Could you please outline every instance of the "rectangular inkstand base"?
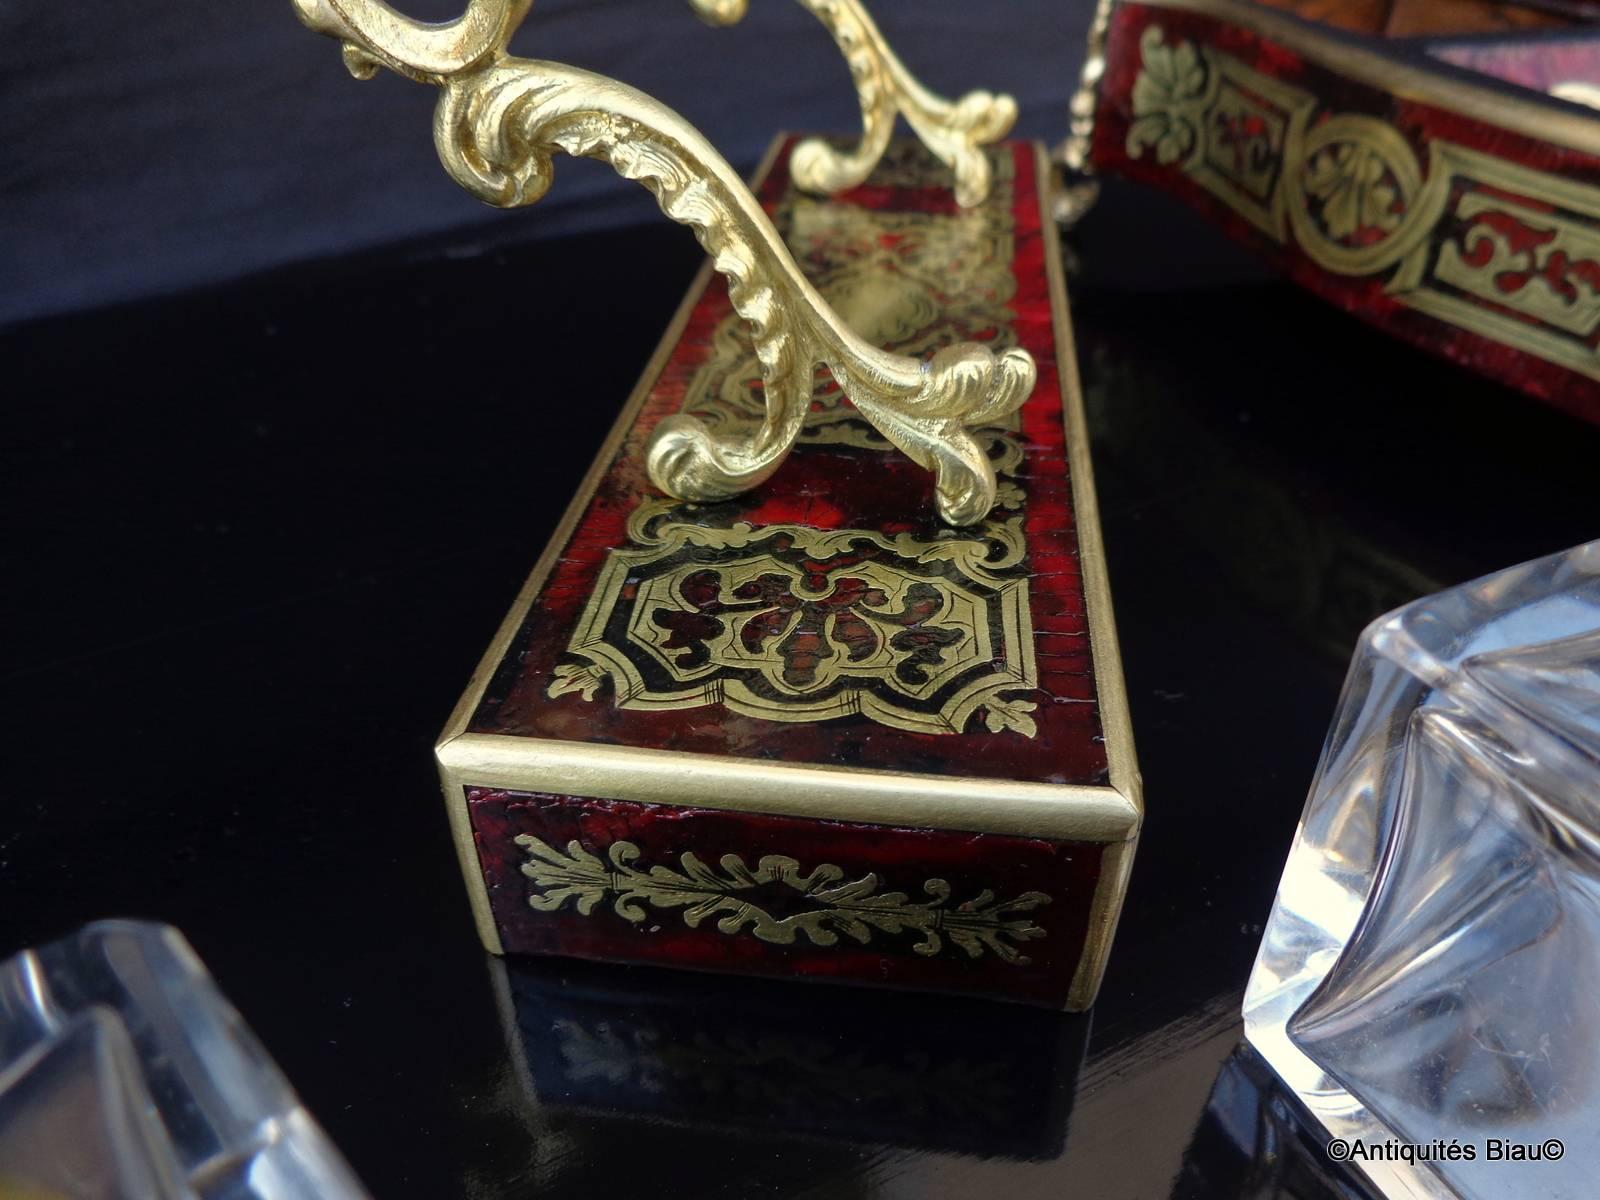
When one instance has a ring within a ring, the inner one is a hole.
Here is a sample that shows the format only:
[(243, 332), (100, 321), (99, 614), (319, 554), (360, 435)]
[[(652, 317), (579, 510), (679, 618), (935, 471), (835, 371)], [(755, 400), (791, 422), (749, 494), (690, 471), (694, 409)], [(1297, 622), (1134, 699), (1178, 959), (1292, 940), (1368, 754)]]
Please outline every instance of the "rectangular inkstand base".
[(720, 275), (702, 273), (438, 746), (445, 793), (481, 932), (490, 950), (978, 995), (1077, 1010), (1094, 1001), (1126, 885), (1142, 810), (1099, 531), (1045, 160), (1038, 146), (1013, 142), (991, 149), (996, 184), (984, 205), (959, 209), (946, 170), (915, 143), (897, 143), (866, 185), (827, 200), (800, 193), (789, 180), (785, 142), (756, 190), (808, 277), (862, 338), (915, 358), (961, 341), (1029, 350), (1040, 368), (1035, 393), (1014, 417), (981, 433), (1000, 481), (1000, 502), (983, 525), (951, 530), (936, 515), (933, 480), (858, 416), (823, 369), (799, 446), (769, 482), (735, 501), (693, 505), (664, 499), (646, 480), (642, 450), (656, 424), (681, 410), (723, 430), (756, 424), (763, 409), (761, 364)]

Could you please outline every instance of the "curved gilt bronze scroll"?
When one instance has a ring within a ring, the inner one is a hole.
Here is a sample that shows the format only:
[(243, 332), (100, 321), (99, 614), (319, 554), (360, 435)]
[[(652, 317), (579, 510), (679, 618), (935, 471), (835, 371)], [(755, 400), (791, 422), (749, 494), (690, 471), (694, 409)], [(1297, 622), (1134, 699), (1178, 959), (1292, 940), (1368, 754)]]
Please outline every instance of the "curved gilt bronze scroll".
[[(848, 63), (858, 94), (864, 125), (863, 139), (853, 151), (840, 151), (821, 139), (808, 139), (795, 148), (790, 169), (796, 183), (807, 191), (834, 193), (861, 184), (880, 161), (890, 143), (897, 115), (903, 114), (925, 145), (955, 172), (957, 202), (966, 208), (978, 205), (987, 197), (991, 184), (991, 168), (983, 147), (1008, 135), (1018, 116), (1017, 104), (1012, 96), (976, 90), (952, 102), (926, 89), (899, 60), (859, 0), (800, 0), (829, 30)], [(731, 25), (743, 19), (748, 9), (748, 0), (690, 0), (691, 6), (708, 24)]]
[(998, 356), (976, 343), (951, 346), (925, 362), (884, 352), (855, 336), (807, 281), (764, 212), (732, 168), (687, 121), (646, 95), (610, 79), (560, 64), (509, 57), (504, 46), (532, 0), (471, 0), (464, 15), (451, 23), (427, 24), (400, 15), (379, 0), (294, 0), (299, 15), (311, 28), (340, 40), (351, 72), (365, 78), (382, 66), (443, 89), (434, 120), (435, 145), (448, 172), (468, 191), (492, 205), (511, 207), (535, 203), (551, 186), (555, 151), (600, 159), (653, 192), (666, 215), (692, 229), (727, 279), (734, 308), (751, 323), (764, 379), (766, 413), (760, 428), (747, 435), (716, 435), (695, 418), (679, 414), (660, 423), (647, 450), (650, 479), (673, 498), (704, 501), (730, 498), (767, 480), (790, 453), (812, 399), (814, 364), (825, 363), (860, 413), (915, 462), (936, 473), (938, 513), (950, 524), (971, 525), (983, 519), (995, 503), (997, 482), (989, 457), (971, 431), (1017, 410), (1032, 392), (1037, 370), (1030, 355), (1014, 348)]

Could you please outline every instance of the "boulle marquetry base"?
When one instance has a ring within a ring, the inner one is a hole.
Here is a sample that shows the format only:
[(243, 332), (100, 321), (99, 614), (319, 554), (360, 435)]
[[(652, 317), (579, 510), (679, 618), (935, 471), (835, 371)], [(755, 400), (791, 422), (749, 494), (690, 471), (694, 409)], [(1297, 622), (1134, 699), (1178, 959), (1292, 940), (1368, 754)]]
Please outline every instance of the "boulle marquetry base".
[(999, 482), (997, 507), (981, 524), (954, 530), (940, 520), (935, 481), (857, 414), (822, 367), (797, 449), (769, 481), (737, 500), (697, 505), (663, 498), (646, 477), (645, 448), (659, 422), (684, 412), (718, 433), (759, 423), (764, 405), (757, 352), (720, 276), (703, 273), (446, 732), (438, 754), (483, 937), (491, 949), (988, 995), (1055, 1007), (1087, 1007), (1102, 973), (1140, 822), (1140, 801), (1099, 538), (1071, 340), (1040, 150), (1020, 142), (991, 149), (992, 190), (981, 206), (961, 208), (937, 159), (910, 141), (895, 144), (864, 185), (826, 200), (801, 193), (787, 173), (792, 143), (782, 144), (756, 191), (807, 276), (864, 341), (922, 360), (960, 342), (1032, 354), (1039, 380), (1021, 411), (978, 433)]

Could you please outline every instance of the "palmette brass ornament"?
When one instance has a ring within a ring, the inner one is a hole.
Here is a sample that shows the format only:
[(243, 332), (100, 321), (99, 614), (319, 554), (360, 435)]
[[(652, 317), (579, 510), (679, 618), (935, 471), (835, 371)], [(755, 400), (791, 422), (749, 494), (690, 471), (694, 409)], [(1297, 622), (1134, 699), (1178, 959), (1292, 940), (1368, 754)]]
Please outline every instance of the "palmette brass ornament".
[[(854, 334), (806, 279), (756, 199), (726, 161), (690, 123), (658, 101), (615, 80), (564, 65), (509, 56), (505, 45), (531, 6), (531, 0), (470, 0), (465, 14), (450, 22), (428, 24), (403, 16), (378, 0), (294, 0), (299, 17), (312, 29), (340, 40), (351, 73), (365, 79), (382, 67), (442, 89), (434, 121), (435, 144), (447, 172), (474, 196), (499, 207), (531, 205), (551, 187), (555, 151), (598, 159), (652, 191), (666, 216), (692, 228), (728, 282), (733, 308), (751, 324), (764, 383), (765, 416), (754, 432), (715, 432), (694, 416), (678, 415), (660, 423), (646, 451), (650, 480), (673, 498), (695, 501), (725, 500), (761, 484), (782, 465), (800, 434), (811, 406), (815, 364), (824, 363), (862, 417), (917, 464), (935, 472), (939, 516), (964, 527), (984, 520), (997, 501), (997, 477), (984, 442), (972, 432), (1015, 413), (1033, 391), (1037, 367), (1028, 352), (963, 343), (943, 348), (926, 362), (882, 351)], [(937, 103), (910, 79), (856, 3), (806, 1), (845, 46), (871, 45), (861, 57), (852, 54), (869, 126), (861, 151), (832, 160), (813, 151), (811, 163), (849, 164), (831, 177), (841, 187), (870, 151), (869, 171), (881, 155), (882, 102), (868, 99), (866, 62), (872, 62), (925, 139), (938, 132)], [(721, 21), (738, 19), (744, 5), (695, 1), (697, 8)], [(980, 135), (1001, 127), (997, 118), (970, 123)], [(934, 152), (953, 154), (958, 138)]]

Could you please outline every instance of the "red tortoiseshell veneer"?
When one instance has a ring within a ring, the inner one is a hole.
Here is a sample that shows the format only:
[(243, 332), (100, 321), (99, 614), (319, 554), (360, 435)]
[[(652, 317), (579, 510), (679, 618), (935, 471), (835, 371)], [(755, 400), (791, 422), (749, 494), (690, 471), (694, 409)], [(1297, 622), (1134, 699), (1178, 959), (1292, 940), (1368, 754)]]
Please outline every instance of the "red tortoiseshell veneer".
[(1001, 482), (999, 506), (983, 526), (952, 531), (936, 519), (932, 477), (881, 441), (820, 369), (802, 444), (768, 484), (732, 503), (671, 503), (648, 485), (642, 450), (658, 421), (684, 410), (721, 429), (752, 421), (762, 407), (760, 366), (720, 276), (703, 274), (447, 730), (438, 757), (483, 937), (491, 949), (985, 995), (1072, 1009), (1092, 1003), (1120, 906), (1141, 814), (1062, 287), (1039, 148), (1017, 142), (994, 149), (995, 194), (977, 210), (956, 207), (945, 170), (912, 142), (896, 146), (866, 186), (825, 201), (791, 187), (784, 144), (757, 191), (808, 276), (863, 338), (915, 357), (963, 340), (1030, 350), (1039, 366), (1038, 388), (1015, 419), (982, 434)]

